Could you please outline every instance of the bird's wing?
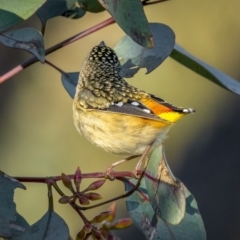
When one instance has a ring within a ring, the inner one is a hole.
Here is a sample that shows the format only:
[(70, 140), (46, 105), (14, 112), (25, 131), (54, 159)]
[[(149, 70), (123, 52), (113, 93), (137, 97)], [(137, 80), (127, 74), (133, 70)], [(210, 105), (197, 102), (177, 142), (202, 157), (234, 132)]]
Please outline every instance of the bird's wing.
[(138, 101), (129, 101), (126, 103), (117, 103), (113, 105), (111, 105), (106, 109), (98, 109), (98, 111), (110, 112), (117, 113), (121, 114), (134, 116), (143, 118), (148, 119), (164, 122), (167, 124), (171, 124), (172, 123), (156, 115), (148, 108), (144, 105)]
[(150, 109), (154, 114), (163, 119), (169, 121), (173, 123), (177, 121), (187, 114), (194, 113), (195, 111), (194, 109), (188, 108), (183, 108), (177, 107), (167, 102), (162, 99), (150, 94), (145, 96), (141, 99), (141, 103), (143, 104)]
[(151, 94), (150, 96), (152, 100), (153, 100), (163, 106), (164, 106), (170, 110), (181, 113), (191, 113), (195, 112), (195, 110), (191, 108), (189, 108), (177, 107), (160, 98), (155, 96)]

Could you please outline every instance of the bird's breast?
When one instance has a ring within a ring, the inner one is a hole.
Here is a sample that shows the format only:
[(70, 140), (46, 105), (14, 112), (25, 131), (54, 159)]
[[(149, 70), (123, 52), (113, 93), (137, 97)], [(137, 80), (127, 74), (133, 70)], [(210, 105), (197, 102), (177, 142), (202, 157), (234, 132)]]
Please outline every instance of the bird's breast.
[(171, 126), (172, 125), (168, 125), (164, 122), (127, 115), (109, 112), (105, 112), (96, 110), (85, 110), (83, 111), (74, 109), (74, 122), (77, 130), (85, 136), (89, 140), (94, 144), (113, 154), (120, 155), (128, 156), (137, 155), (141, 155), (149, 144), (155, 141), (154, 146), (161, 143), (165, 137)]

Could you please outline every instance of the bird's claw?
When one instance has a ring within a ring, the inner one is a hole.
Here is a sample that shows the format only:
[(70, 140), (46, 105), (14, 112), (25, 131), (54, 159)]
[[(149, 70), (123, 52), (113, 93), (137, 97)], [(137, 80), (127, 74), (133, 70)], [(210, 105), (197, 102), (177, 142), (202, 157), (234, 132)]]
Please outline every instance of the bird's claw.
[(113, 176), (113, 171), (114, 173), (113, 168), (112, 166), (111, 166), (107, 168), (104, 173), (105, 178), (111, 180), (111, 181), (115, 180), (115, 176)]
[(135, 168), (132, 172), (133, 176), (137, 179), (139, 179), (140, 175), (138, 174), (138, 170), (140, 169)]

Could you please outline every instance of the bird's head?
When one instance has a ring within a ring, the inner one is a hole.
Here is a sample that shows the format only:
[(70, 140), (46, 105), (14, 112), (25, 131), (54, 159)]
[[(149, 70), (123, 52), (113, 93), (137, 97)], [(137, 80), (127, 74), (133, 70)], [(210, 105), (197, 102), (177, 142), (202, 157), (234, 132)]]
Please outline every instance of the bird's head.
[[(107, 107), (114, 102), (120, 102), (118, 101), (126, 102), (128, 99), (128, 95), (134, 96), (136, 90), (125, 81), (120, 74), (121, 66), (117, 56), (114, 50), (104, 44), (102, 41), (99, 45), (93, 48), (84, 62), (82, 67), (80, 71), (80, 76), (78, 81), (77, 90), (77, 97), (83, 99), (87, 99), (87, 104), (85, 104), (85, 108), (86, 107), (90, 106), (103, 109)], [(89, 102), (94, 100), (94, 104)]]
[(101, 43), (93, 48), (88, 56), (85, 63), (86, 65), (86, 63), (94, 69), (95, 68), (99, 68), (99, 66), (102, 70), (107, 69), (115, 69), (118, 71), (120, 70), (121, 66), (117, 56), (113, 49), (112, 49), (104, 44), (103, 40)]

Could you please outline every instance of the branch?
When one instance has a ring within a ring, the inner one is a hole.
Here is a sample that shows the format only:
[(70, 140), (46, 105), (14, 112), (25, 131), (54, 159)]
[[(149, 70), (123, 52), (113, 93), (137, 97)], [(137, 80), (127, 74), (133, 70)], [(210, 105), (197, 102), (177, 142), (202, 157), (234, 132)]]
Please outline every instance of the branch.
[(64, 71), (51, 62), (47, 60), (45, 60), (45, 63), (52, 67), (56, 70), (61, 74), (66, 74)]
[[(46, 56), (51, 53), (68, 45), (69, 44), (74, 42), (86, 36), (90, 35), (90, 34), (99, 30), (115, 22), (116, 21), (112, 18), (110, 18), (88, 29), (69, 38), (64, 40), (61, 42), (45, 50), (45, 54)], [(33, 57), (28, 60), (20, 65), (17, 66), (12, 69), (6, 73), (1, 76), (0, 77), (0, 84), (4, 82), (10, 78), (17, 74), (34, 63), (39, 61), (38, 58), (34, 57)]]
[[(71, 207), (75, 210), (76, 210), (76, 211), (81, 218), (85, 224), (89, 223), (89, 222), (82, 212), (80, 211), (78, 207), (74, 202), (70, 201), (69, 203)], [(65, 195), (54, 180), (50, 179), (52, 180), (48, 181), (48, 184), (51, 184), (58, 193), (61, 196), (65, 196)]]
[[(55, 176), (51, 177), (12, 177), (14, 178), (21, 182), (38, 183), (44, 183), (46, 184), (50, 181), (48, 180), (57, 181), (62, 181), (62, 176)], [(118, 172), (112, 172), (111, 175), (116, 178), (126, 177), (129, 178), (134, 178), (135, 176), (132, 172), (120, 171)], [(103, 172), (97, 172), (93, 173), (84, 173), (80, 176), (84, 179), (89, 178), (105, 178), (105, 173)], [(71, 174), (67, 176), (73, 180), (75, 175)], [(141, 174), (141, 171), (138, 171), (138, 174)]]
[[(55, 51), (84, 37), (90, 35), (90, 34), (99, 30), (105, 27), (114, 23), (115, 23), (115, 21), (112, 17), (94, 26), (63, 41), (55, 45), (50, 48), (45, 50), (45, 56)], [(32, 57), (23, 63), (15, 67), (7, 72), (1, 76), (0, 77), (0, 84), (4, 82), (17, 74), (34, 63), (39, 61), (37, 57)], [(146, 0), (142, 2), (144, 6), (164, 2), (169, 0), (156, 0), (152, 2), (147, 0)]]
[[(141, 183), (141, 181), (144, 175), (148, 164), (149, 158), (147, 158), (147, 160), (145, 164), (144, 168), (141, 172), (140, 176), (135, 186), (129, 191), (124, 194), (121, 195), (105, 201), (97, 204), (86, 207), (78, 206), (80, 210), (86, 210), (101, 206), (106, 204), (120, 199), (125, 198), (129, 196), (135, 192), (137, 190)], [(142, 162), (144, 160), (153, 144), (153, 141), (152, 143), (148, 145), (148, 146), (145, 150), (139, 161), (140, 162)], [(122, 180), (120, 176), (118, 180)], [(134, 173), (132, 173), (135, 177), (136, 177)]]

